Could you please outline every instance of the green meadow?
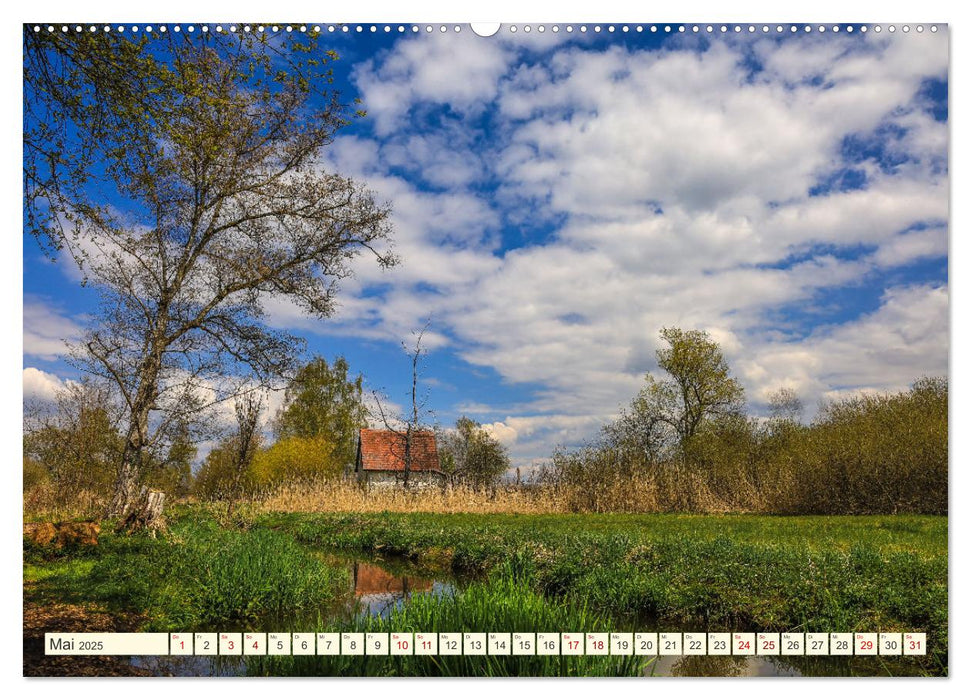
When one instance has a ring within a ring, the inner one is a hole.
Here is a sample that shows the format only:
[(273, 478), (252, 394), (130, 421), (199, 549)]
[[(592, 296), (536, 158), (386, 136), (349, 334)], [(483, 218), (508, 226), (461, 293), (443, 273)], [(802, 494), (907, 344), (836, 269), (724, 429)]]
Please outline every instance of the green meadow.
[[(495, 515), (396, 513), (350, 514), (238, 514), (230, 519), (200, 505), (174, 508), (168, 534), (158, 537), (104, 534), (98, 547), (62, 552), (25, 547), (25, 593), (38, 606), (50, 601), (77, 603), (117, 614), (135, 615), (144, 631), (342, 630), (371, 631), (925, 631), (928, 635), (929, 656), (855, 661), (844, 673), (942, 675), (947, 673), (947, 519), (933, 516), (825, 516), (799, 517), (683, 515)], [(652, 660), (607, 658), (430, 657), (426, 658), (284, 658), (249, 661), (245, 673), (263, 675), (650, 675)], [(443, 595), (417, 594), (382, 615), (349, 612), (347, 570), (327, 559), (329, 552), (423, 570), (455, 584)], [(803, 674), (829, 673), (806, 659), (793, 662)]]

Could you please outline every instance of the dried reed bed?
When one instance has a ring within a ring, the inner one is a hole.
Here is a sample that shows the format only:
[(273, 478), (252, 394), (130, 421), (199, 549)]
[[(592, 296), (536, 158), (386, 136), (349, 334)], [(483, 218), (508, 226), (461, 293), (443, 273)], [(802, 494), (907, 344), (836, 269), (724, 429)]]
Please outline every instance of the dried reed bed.
[(477, 490), (463, 487), (445, 488), (400, 488), (380, 487), (364, 488), (356, 484), (344, 482), (310, 482), (286, 484), (257, 498), (254, 505), (264, 512), (381, 512), (490, 513), (510, 513), (535, 514), (567, 512), (562, 496), (547, 487), (500, 486), (493, 489)]
[[(680, 512), (703, 513), (754, 513), (773, 512), (771, 498), (747, 485), (743, 489), (736, 483), (729, 492), (720, 494), (705, 480), (692, 472), (676, 474), (658, 474), (571, 483), (556, 483), (521, 485), (501, 485), (488, 489), (474, 489), (466, 487), (364, 487), (352, 482), (326, 480), (289, 482), (268, 490), (248, 494), (238, 499), (201, 499), (211, 505), (227, 507), (227, 513), (244, 511), (248, 513), (289, 512), (319, 513), (358, 512), (520, 514), (607, 513), (661, 513)], [(74, 494), (59, 493), (52, 485), (44, 483), (25, 490), (23, 499), (25, 520), (64, 521), (100, 518), (107, 504), (106, 496), (87, 491)], [(169, 501), (172, 505), (200, 503), (198, 498), (191, 496)]]
[(557, 484), (555, 490), (561, 503), (561, 512), (586, 513), (665, 513), (680, 512), (703, 513), (754, 512), (752, 508), (740, 507), (737, 501), (729, 501), (719, 496), (706, 481), (691, 472), (659, 472), (651, 474), (637, 474), (621, 478), (617, 477), (605, 480), (589, 479)]
[(100, 518), (107, 505), (107, 499), (102, 495), (86, 490), (68, 494), (58, 490), (54, 485), (48, 482), (36, 485), (24, 490), (23, 498), (24, 520), (51, 522), (76, 521)]
[(704, 480), (691, 472), (677, 475), (639, 475), (632, 478), (579, 484), (551, 483), (540, 485), (501, 485), (491, 489), (478, 490), (465, 487), (439, 488), (363, 487), (355, 483), (330, 481), (286, 484), (253, 498), (251, 504), (260, 512), (384, 512), (550, 514), (567, 513), (642, 513), (683, 512), (705, 513), (760, 512), (765, 506), (751, 498), (745, 504), (719, 497)]

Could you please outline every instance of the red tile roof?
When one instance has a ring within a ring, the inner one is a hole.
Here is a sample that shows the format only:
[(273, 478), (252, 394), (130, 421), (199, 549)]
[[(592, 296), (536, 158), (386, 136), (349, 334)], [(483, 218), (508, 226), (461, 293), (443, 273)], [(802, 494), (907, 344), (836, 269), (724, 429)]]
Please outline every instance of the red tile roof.
[[(358, 463), (361, 468), (368, 471), (404, 471), (406, 442), (405, 435), (388, 430), (360, 429)], [(414, 431), (411, 437), (411, 471), (440, 471), (440, 465), (434, 432), (429, 431)]]

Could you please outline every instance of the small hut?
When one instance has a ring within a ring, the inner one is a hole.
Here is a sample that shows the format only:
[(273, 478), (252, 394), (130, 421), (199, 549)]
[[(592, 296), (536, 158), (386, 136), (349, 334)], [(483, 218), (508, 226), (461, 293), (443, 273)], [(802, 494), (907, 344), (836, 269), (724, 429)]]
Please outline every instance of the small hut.
[[(360, 429), (354, 474), (358, 482), (372, 485), (393, 486), (404, 483), (407, 441), (405, 433), (390, 430)], [(440, 466), (435, 435), (432, 431), (414, 431), (411, 435), (409, 485), (422, 486), (440, 485), (445, 478)]]

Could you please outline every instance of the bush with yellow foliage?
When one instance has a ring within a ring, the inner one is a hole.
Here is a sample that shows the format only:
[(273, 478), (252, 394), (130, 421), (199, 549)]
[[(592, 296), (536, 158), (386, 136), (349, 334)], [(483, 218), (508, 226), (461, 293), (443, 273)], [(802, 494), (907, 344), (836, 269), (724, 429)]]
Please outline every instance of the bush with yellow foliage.
[(325, 436), (313, 436), (311, 437), (292, 437), (282, 438), (267, 448), (259, 451), (254, 457), (251, 469), (251, 480), (258, 489), (272, 488), (289, 482), (322, 481), (337, 479), (342, 476), (345, 465), (341, 464), (337, 445)]

